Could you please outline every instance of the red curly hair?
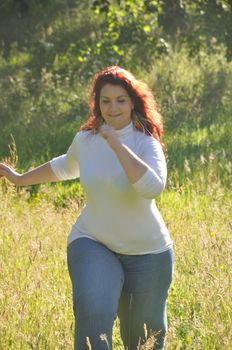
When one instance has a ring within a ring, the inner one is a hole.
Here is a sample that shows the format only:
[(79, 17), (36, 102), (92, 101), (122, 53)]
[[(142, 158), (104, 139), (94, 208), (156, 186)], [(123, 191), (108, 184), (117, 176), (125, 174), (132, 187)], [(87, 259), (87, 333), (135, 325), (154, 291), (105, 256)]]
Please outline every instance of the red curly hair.
[(111, 66), (96, 74), (93, 80), (89, 104), (91, 113), (86, 123), (81, 126), (80, 130), (92, 130), (93, 133), (98, 133), (100, 127), (104, 121), (101, 115), (100, 106), (100, 94), (101, 90), (105, 84), (119, 85), (126, 90), (134, 104), (134, 108), (132, 114), (132, 121), (136, 129), (148, 135), (152, 136), (158, 140), (164, 148), (164, 143), (162, 142), (163, 128), (163, 122), (162, 117), (158, 111), (156, 102), (152, 93), (146, 84), (137, 79), (128, 71), (118, 66)]

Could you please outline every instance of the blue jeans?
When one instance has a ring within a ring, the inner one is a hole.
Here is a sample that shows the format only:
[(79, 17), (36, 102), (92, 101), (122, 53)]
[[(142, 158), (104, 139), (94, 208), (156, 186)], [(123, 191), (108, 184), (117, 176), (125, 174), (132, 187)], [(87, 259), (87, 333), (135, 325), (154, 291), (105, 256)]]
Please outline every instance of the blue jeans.
[(88, 238), (79, 238), (71, 243), (68, 247), (68, 265), (73, 291), (73, 304), (75, 319), (75, 331), (74, 350), (85, 350), (90, 349), (89, 342), (92, 350), (99, 350), (112, 349), (112, 329), (117, 313), (120, 320), (120, 331), (125, 350), (137, 350), (146, 340), (150, 335), (155, 333), (155, 344), (148, 349), (163, 349), (167, 328), (166, 302), (173, 273), (173, 249), (157, 254), (133, 255), (124, 255), (113, 252), (103, 245)]

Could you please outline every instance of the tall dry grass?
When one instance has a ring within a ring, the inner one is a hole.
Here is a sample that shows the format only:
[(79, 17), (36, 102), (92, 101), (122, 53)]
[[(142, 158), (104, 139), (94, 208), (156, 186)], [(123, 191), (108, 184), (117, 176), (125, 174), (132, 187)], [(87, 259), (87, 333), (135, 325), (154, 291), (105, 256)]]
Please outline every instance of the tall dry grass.
[[(66, 264), (66, 237), (79, 210), (73, 201), (64, 208), (56, 208), (49, 200), (39, 194), (28, 200), (28, 192), (17, 193), (12, 186), (0, 186), (0, 254), (1, 258), (0, 275), (0, 350), (24, 350), (28, 349), (49, 350), (72, 349), (73, 323), (71, 287)], [(187, 187), (167, 190), (157, 202), (169, 228), (175, 245), (175, 276), (170, 292), (168, 307), (169, 330), (167, 338), (167, 350), (181, 349), (230, 350), (232, 345), (231, 322), (231, 217), (231, 193), (216, 184), (212, 186), (211, 191), (203, 193)], [(119, 325), (117, 319), (114, 330), (114, 350), (123, 349), (119, 333)], [(51, 189), (45, 185), (40, 191), (50, 193)]]

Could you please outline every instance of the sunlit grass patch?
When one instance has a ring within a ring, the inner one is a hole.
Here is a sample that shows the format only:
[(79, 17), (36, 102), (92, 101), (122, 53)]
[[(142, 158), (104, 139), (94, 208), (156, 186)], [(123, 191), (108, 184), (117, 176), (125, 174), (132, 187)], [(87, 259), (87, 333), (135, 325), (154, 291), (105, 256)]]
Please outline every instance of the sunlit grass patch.
[[(72, 349), (73, 339), (73, 321), (71, 286), (66, 265), (66, 237), (80, 209), (74, 199), (68, 202), (68, 194), (60, 190), (62, 195), (58, 206), (51, 199), (57, 192), (55, 187), (41, 187), (41, 191), (31, 197), (25, 190), (18, 193), (12, 186), (0, 188), (0, 253), (1, 257), (0, 274), (0, 349), (39, 349), (43, 350)], [(190, 181), (186, 186), (167, 190), (156, 201), (167, 224), (174, 242), (175, 258), (175, 273), (168, 303), (168, 312), (169, 328), (167, 340), (167, 350), (182, 349), (230, 349), (231, 339), (231, 247), (231, 194), (219, 184), (212, 185), (211, 191), (198, 191)], [(115, 324), (113, 341), (115, 350), (123, 350), (119, 329), (119, 320)], [(62, 197), (66, 205), (62, 205)]]
[(214, 197), (209, 194), (200, 194), (196, 192), (186, 193), (170, 192), (163, 196), (160, 204), (163, 209), (163, 214), (167, 222), (175, 243), (175, 275), (169, 298), (169, 322), (168, 349), (229, 349), (231, 342), (231, 272), (232, 262), (231, 258), (232, 244), (231, 234), (232, 228), (230, 220), (231, 216), (231, 195), (225, 192), (223, 196), (222, 192)]

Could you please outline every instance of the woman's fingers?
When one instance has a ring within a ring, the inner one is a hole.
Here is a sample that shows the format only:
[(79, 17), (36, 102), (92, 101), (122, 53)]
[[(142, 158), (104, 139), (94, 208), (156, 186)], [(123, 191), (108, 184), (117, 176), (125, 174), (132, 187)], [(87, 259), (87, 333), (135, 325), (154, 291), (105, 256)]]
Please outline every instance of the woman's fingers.
[(14, 183), (16, 183), (17, 177), (20, 175), (8, 166), (2, 163), (0, 163), (0, 178), (5, 177), (10, 181)]
[(5, 169), (4, 164), (0, 163), (0, 177), (6, 176), (5, 175)]
[(10, 173), (9, 172), (10, 168), (4, 164), (2, 163), (0, 163), (0, 175), (1, 177), (6, 176), (8, 176), (6, 175)]
[(108, 139), (110, 137), (115, 137), (116, 135), (115, 130), (110, 126), (105, 124), (101, 126), (100, 130), (100, 134), (103, 138)]

